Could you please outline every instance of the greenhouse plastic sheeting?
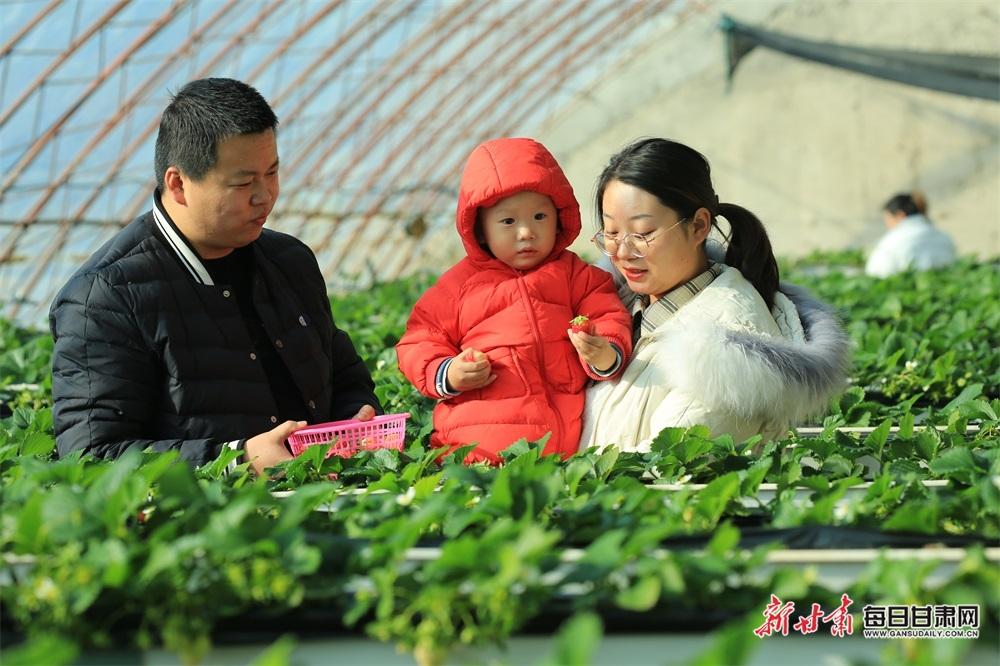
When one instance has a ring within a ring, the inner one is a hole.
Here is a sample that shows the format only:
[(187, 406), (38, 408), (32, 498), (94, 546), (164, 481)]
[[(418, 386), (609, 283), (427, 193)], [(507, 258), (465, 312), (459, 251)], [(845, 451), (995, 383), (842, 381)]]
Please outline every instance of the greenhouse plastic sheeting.
[(991, 55), (978, 55), (922, 52), (903, 50), (867, 48), (807, 40), (750, 26), (724, 15), (719, 26), (726, 34), (727, 75), (730, 81), (739, 62), (758, 45), (802, 58), (884, 79), (945, 92), (996, 101), (1000, 101), (1000, 57)]

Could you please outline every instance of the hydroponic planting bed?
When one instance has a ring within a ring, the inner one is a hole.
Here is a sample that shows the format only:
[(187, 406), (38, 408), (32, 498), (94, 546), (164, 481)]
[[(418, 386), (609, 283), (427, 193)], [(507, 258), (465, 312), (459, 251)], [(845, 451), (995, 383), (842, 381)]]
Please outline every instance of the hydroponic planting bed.
[[(202, 660), (206, 663), (246, 663), (265, 650), (275, 663), (328, 663), (333, 654), (346, 662), (455, 663), (771, 663), (815, 661), (816, 654), (887, 663), (993, 663), (997, 660), (1000, 561), (1000, 277), (994, 265), (965, 262), (951, 270), (875, 281), (813, 262), (784, 269), (842, 310), (857, 350), (851, 388), (832, 404), (825, 418), (767, 444), (713, 438), (703, 429), (666, 429), (646, 454), (583, 452), (565, 462), (541, 456), (538, 443), (515, 442), (503, 467), (467, 467), (425, 451), (432, 407), (398, 374), (392, 348), (428, 278), (393, 283), (334, 301), (336, 319), (352, 336), (372, 370), (386, 412), (410, 412), (405, 451), (378, 450), (327, 460), (318, 446), (286, 466), (281, 480), (253, 480), (243, 466), (226, 476), (227, 458), (195, 471), (164, 455), (134, 453), (115, 462), (53, 458), (48, 337), (0, 323), (0, 399), (7, 414), (0, 423), (3, 558), (0, 579), (3, 663)], [(978, 605), (979, 639), (862, 638), (864, 607), (953, 607)], [(832, 620), (811, 633), (772, 631), (757, 635), (772, 597), (795, 606), (789, 626), (818, 604), (825, 618), (853, 618), (850, 636), (834, 636)]]

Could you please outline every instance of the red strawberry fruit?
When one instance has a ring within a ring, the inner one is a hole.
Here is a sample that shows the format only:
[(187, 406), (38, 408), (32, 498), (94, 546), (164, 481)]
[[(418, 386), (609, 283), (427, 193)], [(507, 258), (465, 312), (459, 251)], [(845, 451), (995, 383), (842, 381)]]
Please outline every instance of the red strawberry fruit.
[(572, 332), (581, 332), (589, 334), (593, 334), (593, 325), (586, 315), (579, 315), (570, 320), (571, 328)]

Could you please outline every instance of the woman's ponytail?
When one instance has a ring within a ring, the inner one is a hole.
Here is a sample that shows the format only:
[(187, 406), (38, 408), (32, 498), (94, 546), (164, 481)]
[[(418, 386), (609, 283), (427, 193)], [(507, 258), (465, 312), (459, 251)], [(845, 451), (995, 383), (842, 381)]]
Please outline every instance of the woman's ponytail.
[(773, 308), (775, 293), (778, 289), (779, 271), (767, 233), (762, 223), (752, 212), (738, 205), (723, 203), (719, 205), (719, 212), (730, 224), (730, 235), (725, 260), (727, 265), (737, 268), (742, 274), (759, 292), (769, 309)]

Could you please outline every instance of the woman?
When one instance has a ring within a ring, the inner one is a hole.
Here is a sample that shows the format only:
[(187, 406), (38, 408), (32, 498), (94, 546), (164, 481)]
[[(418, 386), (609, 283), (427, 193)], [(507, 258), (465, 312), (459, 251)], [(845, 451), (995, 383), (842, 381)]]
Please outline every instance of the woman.
[[(849, 361), (847, 339), (833, 312), (800, 289), (779, 283), (778, 268), (763, 224), (750, 212), (736, 204), (720, 203), (712, 185), (708, 161), (699, 152), (674, 141), (656, 138), (637, 141), (613, 156), (601, 175), (595, 197), (601, 230), (593, 237), (596, 245), (611, 261), (622, 301), (634, 314), (636, 345), (629, 365), (620, 379), (588, 388), (581, 446), (645, 451), (662, 428), (705, 424), (715, 435), (730, 434), (738, 442), (757, 434), (770, 439), (784, 434), (789, 426), (810, 414), (822, 411), (831, 396), (843, 386)], [(706, 241), (719, 216), (727, 219), (730, 229), (723, 259), (714, 241)]]

